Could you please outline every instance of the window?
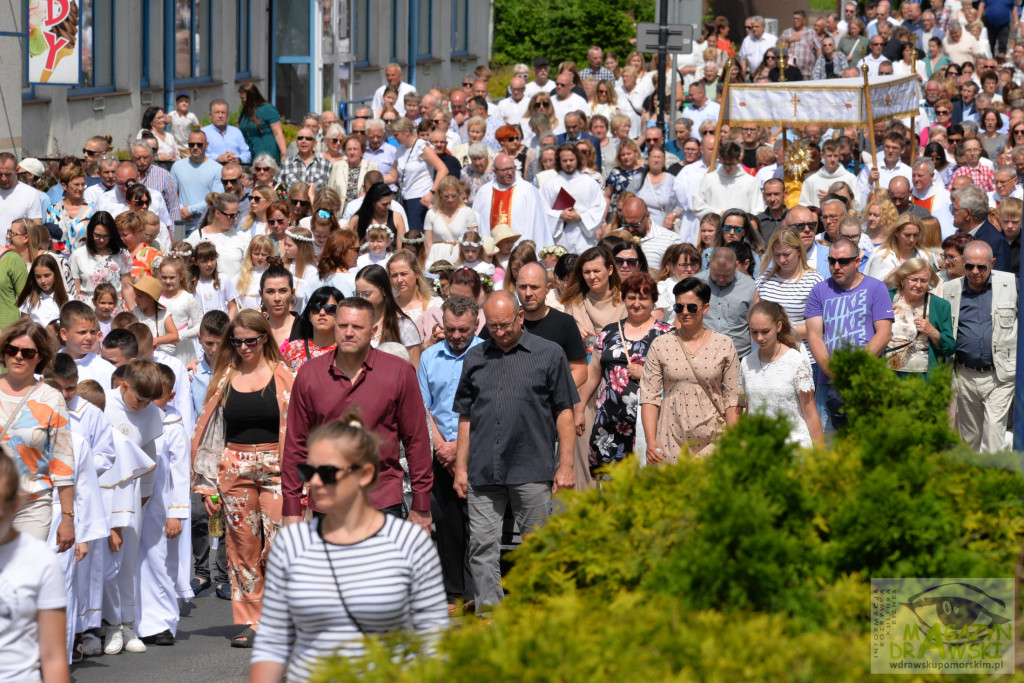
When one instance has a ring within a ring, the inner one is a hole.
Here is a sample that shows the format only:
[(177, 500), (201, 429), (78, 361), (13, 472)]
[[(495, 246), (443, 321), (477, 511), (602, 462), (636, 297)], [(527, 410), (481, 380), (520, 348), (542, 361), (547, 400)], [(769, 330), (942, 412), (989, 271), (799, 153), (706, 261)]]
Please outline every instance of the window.
[(114, 79), (116, 19), (116, 0), (80, 0), (81, 24), (81, 76), (78, 90), (113, 90), (115, 83)]
[(250, 61), (251, 17), (251, 0), (236, 0), (237, 26), (236, 59), (236, 78), (248, 78), (251, 72)]
[(453, 0), (452, 50), (452, 56), (461, 56), (468, 55), (469, 0)]
[(391, 7), (391, 47), (390, 51), (389, 62), (396, 63), (399, 61), (399, 0), (392, 0)]
[(418, 31), (418, 50), (417, 59), (430, 59), (433, 57), (432, 38), (433, 0), (419, 0)]
[(352, 7), (354, 11), (352, 37), (354, 47), (355, 67), (361, 67), (370, 66), (370, 0), (355, 0)]
[(211, 39), (211, 0), (177, 0), (175, 23), (175, 42), (176, 46), (175, 77), (176, 81), (209, 80), (211, 73), (210, 67)]
[(150, 84), (150, 51), (151, 47), (150, 34), (150, 11), (151, 0), (142, 0), (141, 33), (141, 68), (140, 87), (144, 89), (149, 88)]

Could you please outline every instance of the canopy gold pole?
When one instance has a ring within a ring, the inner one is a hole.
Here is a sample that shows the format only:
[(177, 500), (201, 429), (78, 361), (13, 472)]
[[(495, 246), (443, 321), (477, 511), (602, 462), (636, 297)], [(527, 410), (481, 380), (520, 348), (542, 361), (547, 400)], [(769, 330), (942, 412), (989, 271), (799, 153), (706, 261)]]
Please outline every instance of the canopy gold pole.
[(877, 147), (874, 132), (874, 123), (870, 93), (870, 88), (868, 78), (868, 66), (864, 63), (861, 67), (864, 83), (866, 108), (868, 128), (868, 136), (871, 148), (873, 169), (877, 171)]
[(710, 173), (714, 171), (717, 160), (721, 131), (725, 117), (725, 113), (728, 103), (729, 90), (731, 73), (732, 59), (729, 59), (725, 65), (726, 73), (723, 88), (719, 115), (715, 130), (715, 144), (707, 173)]

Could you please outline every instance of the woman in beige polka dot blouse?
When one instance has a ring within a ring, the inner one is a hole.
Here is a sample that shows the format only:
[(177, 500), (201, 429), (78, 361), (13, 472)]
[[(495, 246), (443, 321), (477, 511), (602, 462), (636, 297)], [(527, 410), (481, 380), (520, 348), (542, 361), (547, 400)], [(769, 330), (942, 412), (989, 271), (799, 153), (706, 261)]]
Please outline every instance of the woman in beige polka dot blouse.
[(647, 463), (676, 462), (681, 449), (686, 448), (698, 456), (711, 454), (714, 439), (727, 427), (736, 423), (740, 414), (738, 384), (740, 365), (733, 343), (729, 337), (706, 329), (702, 322), (709, 307), (711, 292), (707, 284), (690, 276), (674, 286), (676, 321), (676, 332), (662, 335), (651, 344), (641, 381), (641, 418), (647, 436)]

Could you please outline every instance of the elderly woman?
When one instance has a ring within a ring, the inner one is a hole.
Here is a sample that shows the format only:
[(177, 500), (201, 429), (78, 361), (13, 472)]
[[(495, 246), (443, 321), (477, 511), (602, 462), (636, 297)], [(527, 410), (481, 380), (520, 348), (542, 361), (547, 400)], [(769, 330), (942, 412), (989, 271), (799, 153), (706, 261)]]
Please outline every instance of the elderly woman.
[(672, 230), (676, 221), (682, 213), (674, 189), (674, 177), (666, 171), (665, 164), (666, 160), (664, 148), (653, 148), (648, 152), (647, 171), (642, 184), (637, 192), (637, 196), (644, 200), (650, 212), (650, 219), (654, 225), (661, 226)]
[(680, 451), (685, 448), (698, 457), (709, 455), (713, 449), (713, 441), (728, 427), (736, 423), (740, 414), (738, 384), (740, 364), (731, 338), (704, 328), (704, 317), (709, 309), (711, 290), (709, 285), (692, 276), (678, 283), (672, 291), (675, 297), (676, 331), (654, 340), (648, 352), (641, 381), (641, 419), (647, 438), (647, 463), (676, 462)]
[(909, 213), (899, 215), (893, 225), (889, 235), (880, 247), (876, 248), (869, 259), (865, 270), (865, 274), (885, 282), (887, 286), (894, 286), (893, 273), (905, 261), (916, 258), (920, 258), (930, 262), (932, 259), (927, 251), (918, 247), (921, 231), (920, 219)]
[(253, 161), (252, 165), (253, 179), (254, 185), (267, 185), (273, 188), (279, 200), (285, 200), (287, 197), (287, 186), (275, 180), (279, 170), (278, 162), (270, 154), (264, 153), (256, 156)]
[(45, 222), (55, 223), (60, 227), (62, 235), (61, 239), (68, 253), (72, 253), (84, 244), (86, 229), (95, 210), (94, 206), (83, 199), (86, 186), (86, 173), (79, 165), (67, 165), (61, 169), (59, 176), (60, 184), (63, 191), (63, 197), (48, 208)]
[(470, 163), (462, 168), (460, 179), (467, 191), (466, 203), (471, 206), (480, 187), (490, 182), (495, 178), (490, 162), (491, 158), (488, 148), (481, 143), (475, 143), (468, 148), (468, 154)]
[(841, 77), (844, 70), (848, 67), (849, 63), (845, 55), (837, 50), (835, 39), (830, 36), (827, 36), (821, 40), (821, 53), (818, 57), (815, 63), (813, 73), (812, 80), (823, 80), (832, 77)]
[(626, 318), (604, 327), (598, 337), (589, 362), (587, 380), (580, 390), (580, 401), (586, 405), (597, 390), (596, 415), (590, 439), (589, 462), (592, 473), (600, 466), (621, 461), (632, 452), (634, 447), (638, 414), (636, 399), (648, 349), (656, 338), (672, 331), (672, 326), (658, 320), (652, 315), (657, 293), (656, 283), (651, 276), (644, 272), (631, 275), (623, 281), (622, 294), (626, 309)]
[(379, 170), (377, 164), (363, 157), (364, 144), (358, 136), (351, 135), (344, 138), (341, 147), (344, 158), (333, 164), (327, 187), (333, 188), (341, 198), (341, 205), (335, 213), (340, 216), (343, 212), (345, 205), (359, 196), (364, 184), (364, 179), (367, 172)]
[(939, 277), (942, 282), (947, 282), (964, 276), (966, 272), (964, 264), (964, 251), (966, 246), (973, 238), (970, 234), (957, 232), (941, 241), (942, 257), (945, 266), (939, 273)]
[[(468, 119), (466, 123), (466, 127), (467, 141), (457, 145), (452, 149), (451, 153), (462, 166), (468, 165), (469, 161), (468, 150), (470, 145), (483, 142), (487, 129), (487, 124), (485, 119), (479, 116), (475, 116)], [(493, 150), (488, 149), (489, 156), (493, 156)]]
[(337, 164), (345, 159), (345, 155), (343, 151), (343, 143), (346, 138), (343, 128), (339, 124), (335, 123), (330, 126), (324, 133), (325, 150), (322, 155), (333, 164)]
[(952, 326), (951, 305), (944, 299), (928, 291), (940, 283), (937, 272), (927, 260), (920, 258), (910, 258), (903, 262), (892, 274), (896, 287), (889, 292), (893, 303), (894, 322), (892, 328), (892, 338), (885, 350), (884, 355), (889, 367), (901, 375), (916, 373), (928, 373), (939, 364), (939, 359), (952, 356), (956, 351), (956, 342)]

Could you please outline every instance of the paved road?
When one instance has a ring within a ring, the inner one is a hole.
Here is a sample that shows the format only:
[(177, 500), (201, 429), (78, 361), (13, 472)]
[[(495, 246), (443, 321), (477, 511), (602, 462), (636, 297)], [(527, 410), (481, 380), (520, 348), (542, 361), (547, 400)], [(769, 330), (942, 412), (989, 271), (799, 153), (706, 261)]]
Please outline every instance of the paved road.
[(205, 683), (243, 683), (248, 680), (250, 650), (230, 648), (230, 639), (245, 628), (232, 623), (230, 602), (216, 598), (210, 589), (193, 601), (194, 606), (180, 620), (176, 644), (172, 647), (149, 646), (145, 654), (122, 653), (115, 656), (88, 657), (80, 664), (72, 668), (72, 682), (77, 683), (115, 683), (130, 682), (159, 683), (180, 683), (184, 681), (201, 681)]

